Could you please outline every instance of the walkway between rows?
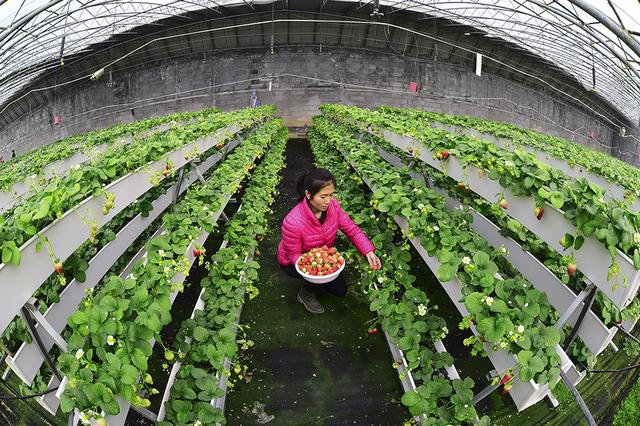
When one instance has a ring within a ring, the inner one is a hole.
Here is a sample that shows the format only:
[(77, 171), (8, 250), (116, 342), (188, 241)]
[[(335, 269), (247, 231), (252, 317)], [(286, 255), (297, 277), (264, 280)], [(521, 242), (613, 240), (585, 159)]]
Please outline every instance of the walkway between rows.
[(278, 425), (330, 425), (340, 424), (399, 425), (410, 416), (400, 402), (402, 391), (386, 341), (382, 335), (367, 336), (365, 323), (375, 315), (369, 310), (367, 301), (355, 292), (352, 279), (348, 293), (343, 299), (326, 294), (320, 295), (319, 299), (326, 309), (323, 315), (309, 314), (296, 299), (299, 282), (285, 275), (278, 266), (275, 254), (281, 236), (280, 227), (282, 219), (296, 203), (295, 184), (297, 177), (313, 167), (313, 156), (306, 140), (290, 140), (287, 149), (287, 164), (280, 187), (280, 193), (274, 204), (269, 231), (259, 247), (262, 255), (258, 260), (261, 266), (258, 284), (261, 295), (245, 304), (240, 323), (248, 324), (247, 337), (255, 342), (245, 361), (249, 368), (250, 379), (238, 383), (228, 395), (225, 413), (229, 425), (273, 424)]

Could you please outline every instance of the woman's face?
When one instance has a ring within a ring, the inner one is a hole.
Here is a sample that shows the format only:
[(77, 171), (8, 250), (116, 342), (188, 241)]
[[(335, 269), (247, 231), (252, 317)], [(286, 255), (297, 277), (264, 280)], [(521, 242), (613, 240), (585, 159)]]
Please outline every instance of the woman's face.
[(306, 196), (309, 200), (310, 204), (318, 211), (326, 211), (331, 201), (334, 197), (335, 187), (333, 183), (329, 183), (313, 196), (311, 197), (309, 192), (305, 191)]

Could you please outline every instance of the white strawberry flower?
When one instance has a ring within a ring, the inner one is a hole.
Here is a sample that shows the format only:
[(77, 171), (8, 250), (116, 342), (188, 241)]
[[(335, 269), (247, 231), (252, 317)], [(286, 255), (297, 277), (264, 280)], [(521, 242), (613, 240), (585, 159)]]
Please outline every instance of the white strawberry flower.
[(527, 303), (529, 302), (525, 303), (524, 307), (526, 307), (524, 308), (528, 307), (529, 304)]
[(433, 229), (435, 232), (439, 232), (440, 229), (437, 225), (433, 227)]
[(160, 257), (164, 257), (165, 255), (165, 251), (161, 249), (161, 250), (158, 251), (158, 253)]
[(502, 341), (500, 342), (500, 346), (502, 349), (506, 349), (508, 347), (508, 343), (506, 341)]
[(447, 327), (445, 327), (447, 326), (443, 327), (443, 331), (445, 335), (448, 334), (449, 331)]
[(425, 208), (425, 205), (423, 203), (419, 203), (417, 207), (421, 210)]
[(384, 278), (381, 276), (380, 275), (377, 279), (378, 283), (382, 284), (384, 282)]
[(418, 305), (418, 313), (421, 317), (422, 316), (426, 315), (427, 311), (427, 307), (423, 304), (419, 304), (421, 305)]
[(462, 262), (463, 264), (468, 265), (472, 262), (471, 261), (470, 257), (466, 256), (464, 258), (463, 256)]
[(605, 201), (603, 197), (599, 197), (598, 201), (601, 203), (605, 203)]
[(83, 357), (84, 353), (83, 349), (81, 348), (77, 350), (75, 356), (78, 360)]
[(108, 335), (106, 341), (109, 346), (113, 346), (115, 344), (116, 340), (112, 335)]
[(507, 255), (508, 251), (504, 245), (501, 245), (500, 248), (500, 252)]
[(89, 418), (85, 412), (80, 412), (79, 417), (82, 424), (90, 424)]
[(165, 266), (164, 269), (165, 274), (169, 274), (171, 272), (171, 268), (167, 266)]
[(485, 300), (486, 304), (489, 306), (491, 306), (493, 303), (493, 298), (489, 296), (487, 296)]
[(513, 167), (514, 165), (514, 163), (512, 161), (508, 160), (505, 161), (505, 166), (508, 167)]
[(523, 333), (525, 331), (525, 327), (523, 325), (519, 325), (517, 328), (518, 333)]
[(192, 425), (195, 426), (202, 426), (202, 422), (200, 420), (196, 420), (196, 422)]
[(640, 232), (635, 232), (633, 236), (634, 241), (636, 244), (640, 244)]

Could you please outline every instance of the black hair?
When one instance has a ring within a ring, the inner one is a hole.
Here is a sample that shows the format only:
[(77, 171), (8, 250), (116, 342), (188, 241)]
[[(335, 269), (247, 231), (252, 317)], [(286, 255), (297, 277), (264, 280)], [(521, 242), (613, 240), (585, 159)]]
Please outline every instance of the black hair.
[(308, 191), (312, 197), (326, 186), (331, 183), (337, 188), (337, 185), (335, 177), (329, 170), (322, 168), (315, 168), (306, 174), (299, 177), (297, 181), (296, 187), (300, 201), (305, 198), (305, 191)]

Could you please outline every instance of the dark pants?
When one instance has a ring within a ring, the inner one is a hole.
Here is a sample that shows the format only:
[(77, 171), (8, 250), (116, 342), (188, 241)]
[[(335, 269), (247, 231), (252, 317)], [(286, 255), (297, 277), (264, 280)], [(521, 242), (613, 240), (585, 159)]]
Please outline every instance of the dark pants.
[(283, 271), (288, 275), (294, 278), (299, 279), (304, 281), (304, 285), (307, 290), (316, 294), (320, 293), (324, 289), (329, 293), (341, 297), (345, 295), (347, 286), (344, 276), (344, 271), (334, 280), (325, 284), (316, 284), (306, 281), (303, 276), (298, 273), (293, 264), (285, 266), (280, 265)]

